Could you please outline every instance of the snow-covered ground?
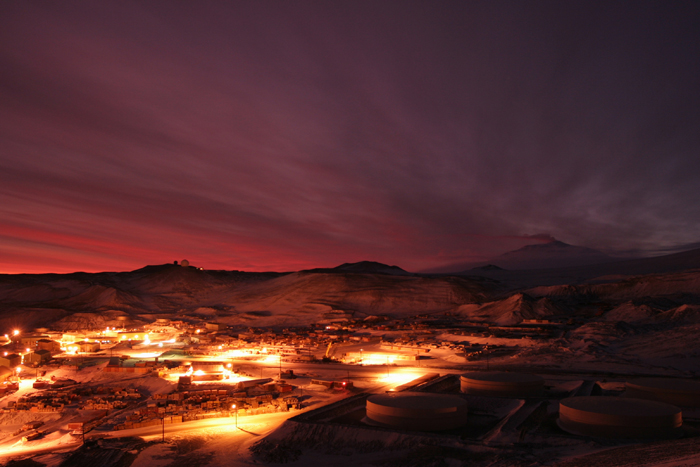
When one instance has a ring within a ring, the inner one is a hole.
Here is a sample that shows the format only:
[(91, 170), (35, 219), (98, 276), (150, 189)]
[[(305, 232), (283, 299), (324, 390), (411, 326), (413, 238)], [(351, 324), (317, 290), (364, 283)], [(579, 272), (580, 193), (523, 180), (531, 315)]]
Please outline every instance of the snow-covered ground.
[[(523, 369), (544, 374), (549, 392), (563, 397), (579, 393), (584, 386), (582, 376), (587, 370), (595, 374), (682, 374), (686, 371), (675, 359), (682, 346), (670, 343), (666, 353), (659, 354), (661, 347), (635, 344), (636, 334), (621, 336), (615, 333), (615, 323), (600, 321), (581, 327), (562, 338), (551, 340), (517, 339), (469, 336), (469, 342), (518, 348), (516, 354), (490, 357), (489, 366), (514, 370)], [(165, 444), (161, 443), (162, 427), (157, 426), (112, 432), (96, 430), (87, 437), (134, 437), (142, 439), (142, 446), (129, 448), (135, 466), (147, 467), (191, 465), (196, 466), (249, 466), (261, 462), (248, 448), (279, 429), (284, 429), (284, 421), (301, 412), (291, 411), (271, 414), (240, 416), (236, 427), (235, 418), (220, 418), (165, 426)], [(311, 384), (312, 380), (351, 380), (356, 391), (385, 391), (430, 372), (459, 374), (468, 371), (485, 369), (485, 360), (468, 362), (453, 349), (430, 349), (429, 357), (418, 361), (400, 361), (393, 365), (354, 365), (295, 363), (284, 362), (284, 369), (293, 369), (298, 378), (288, 381), (295, 386), (294, 394), (304, 397), (305, 410), (311, 410), (348, 396), (351, 392), (331, 390), (317, 384)], [(523, 442), (523, 435), (542, 450), (542, 456), (550, 463), (567, 457), (586, 459), (586, 455), (620, 446), (560, 436), (551, 438), (553, 428), (541, 429), (539, 424), (556, 418), (556, 404), (518, 403), (511, 406), (503, 406), (495, 416), (501, 420), (481, 441), (483, 448), (494, 455), (510, 444)], [(82, 441), (69, 433), (65, 425), (79, 414), (71, 408), (64, 413), (0, 412), (0, 462), (29, 456), (47, 465), (59, 465)], [(102, 364), (77, 370), (57, 368), (45, 377), (70, 378), (82, 383), (136, 387), (147, 396), (172, 392), (175, 388), (175, 383), (152, 375), (104, 373)], [(394, 450), (367, 452), (344, 448), (335, 453), (326, 450), (304, 449), (289, 466), (333, 464), (339, 466), (375, 465), (382, 462), (395, 463), (404, 456), (412, 457), (411, 448), (397, 446)], [(24, 423), (41, 419), (49, 435), (33, 441), (21, 442), (21, 436), (12, 436)], [(277, 376), (279, 362), (245, 362), (239, 365), (253, 375)], [(621, 392), (625, 378), (591, 376), (605, 391)], [(22, 381), (21, 390), (0, 400), (0, 407), (31, 391), (31, 378)], [(458, 445), (447, 465), (460, 465), (465, 451), (474, 454), (476, 448)], [(449, 341), (462, 341), (463, 335), (445, 333), (439, 338)], [(363, 343), (366, 352), (380, 351), (380, 345)], [(687, 465), (694, 465), (695, 453), (682, 456)], [(521, 428), (533, 420), (540, 420), (528, 429)], [(674, 365), (658, 366), (656, 358)], [(284, 439), (284, 432), (277, 432), (273, 439)], [(435, 455), (421, 451), (428, 458)]]

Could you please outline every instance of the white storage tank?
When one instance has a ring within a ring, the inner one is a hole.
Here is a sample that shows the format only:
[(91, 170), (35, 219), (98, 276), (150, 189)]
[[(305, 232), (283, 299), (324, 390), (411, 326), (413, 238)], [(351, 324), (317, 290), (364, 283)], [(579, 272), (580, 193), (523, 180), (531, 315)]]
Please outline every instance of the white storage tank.
[(573, 434), (596, 437), (617, 438), (664, 439), (679, 437), (682, 433), (682, 410), (670, 404), (640, 399), (602, 396), (583, 396), (563, 399), (560, 403), (558, 425), (564, 430)]
[(461, 388), (461, 392), (472, 395), (498, 397), (518, 398), (537, 397), (542, 396), (544, 389), (544, 379), (537, 375), (508, 372), (473, 372), (464, 374), (460, 378)]
[(467, 422), (467, 402), (459, 396), (411, 392), (394, 393), (371, 395), (366, 402), (366, 423), (373, 425), (420, 431), (436, 431), (452, 429), (464, 426)]
[(691, 380), (654, 378), (645, 378), (625, 383), (626, 388), (625, 397), (653, 400), (683, 407), (696, 408), (700, 407), (700, 382)]

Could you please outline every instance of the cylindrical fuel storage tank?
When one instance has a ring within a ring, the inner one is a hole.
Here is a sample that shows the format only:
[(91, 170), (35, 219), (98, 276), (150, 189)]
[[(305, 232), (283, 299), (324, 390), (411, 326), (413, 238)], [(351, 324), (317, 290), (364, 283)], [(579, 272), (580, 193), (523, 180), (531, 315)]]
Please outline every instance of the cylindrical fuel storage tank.
[(519, 373), (503, 372), (473, 372), (464, 374), (460, 377), (461, 391), (466, 394), (484, 396), (518, 398), (536, 397), (542, 396), (544, 389), (544, 379), (537, 375)]
[(696, 408), (700, 407), (700, 382), (696, 381), (679, 379), (647, 378), (644, 378), (633, 381), (626, 382), (626, 388), (625, 397), (653, 400), (683, 407), (691, 407)]
[(410, 430), (427, 431), (436, 431), (452, 429), (464, 426), (467, 422), (467, 402), (458, 396), (412, 392), (401, 392), (397, 393), (380, 394), (371, 396), (366, 400), (366, 417), (365, 422), (369, 424)]
[(682, 410), (670, 404), (640, 399), (600, 396), (583, 396), (563, 399), (560, 403), (558, 426), (569, 433), (586, 436), (613, 438), (629, 438), (662, 439), (679, 437), (682, 433)]

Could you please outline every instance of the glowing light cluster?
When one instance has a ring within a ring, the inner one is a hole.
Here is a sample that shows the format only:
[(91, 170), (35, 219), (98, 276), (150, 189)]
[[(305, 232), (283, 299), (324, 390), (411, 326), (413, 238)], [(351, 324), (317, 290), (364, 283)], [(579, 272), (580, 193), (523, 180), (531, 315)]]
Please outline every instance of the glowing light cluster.
[(390, 355), (390, 356), (379, 354), (369, 354), (363, 361), (364, 363), (372, 365), (391, 364), (395, 363), (396, 359), (396, 355)]

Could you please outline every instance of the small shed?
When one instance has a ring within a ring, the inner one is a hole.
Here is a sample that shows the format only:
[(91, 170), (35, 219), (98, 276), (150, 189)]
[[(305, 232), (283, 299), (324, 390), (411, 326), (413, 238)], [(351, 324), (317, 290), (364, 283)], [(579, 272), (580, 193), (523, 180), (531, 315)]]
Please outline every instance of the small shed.
[(0, 382), (8, 381), (9, 377), (13, 374), (13, 372), (9, 367), (5, 366), (0, 366)]
[(5, 356), (0, 356), (0, 366), (5, 366), (11, 369), (13, 369), (20, 365), (22, 361), (22, 357), (16, 353), (12, 353)]
[(211, 322), (207, 322), (205, 325), (207, 330), (210, 331), (216, 331), (225, 330), (227, 327), (227, 325), (221, 323)]
[(38, 350), (29, 353), (24, 356), (24, 363), (27, 365), (31, 365), (38, 366), (46, 363), (50, 361), (52, 357), (51, 352), (47, 350)]

